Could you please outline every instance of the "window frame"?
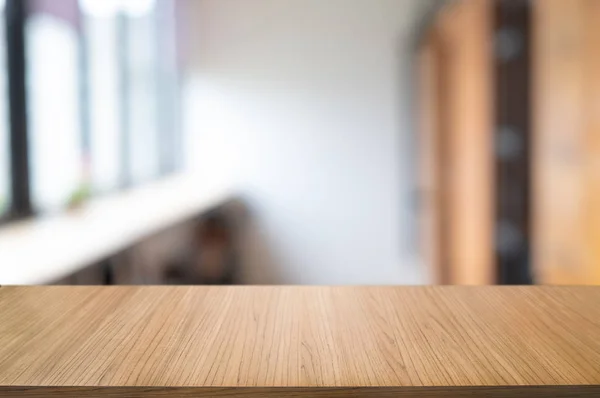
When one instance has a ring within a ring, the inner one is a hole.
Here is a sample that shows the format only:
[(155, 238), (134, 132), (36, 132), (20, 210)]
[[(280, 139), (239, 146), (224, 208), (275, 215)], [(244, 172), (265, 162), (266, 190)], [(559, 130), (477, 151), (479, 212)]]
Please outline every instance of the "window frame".
[(6, 57), (7, 61), (9, 117), (9, 154), (11, 198), (8, 214), (0, 221), (5, 222), (28, 217), (34, 215), (31, 201), (27, 111), (25, 25), (28, 14), (28, 0), (6, 0), (5, 8), (7, 52)]

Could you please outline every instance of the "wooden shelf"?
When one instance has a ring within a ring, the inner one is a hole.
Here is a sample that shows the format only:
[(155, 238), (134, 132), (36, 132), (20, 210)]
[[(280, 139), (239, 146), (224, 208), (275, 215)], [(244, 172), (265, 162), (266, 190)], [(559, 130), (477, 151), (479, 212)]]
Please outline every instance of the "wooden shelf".
[(600, 287), (273, 287), (0, 287), (0, 395), (57, 396), (84, 397), (101, 396), (278, 397), (310, 397), (487, 396), (600, 396)]

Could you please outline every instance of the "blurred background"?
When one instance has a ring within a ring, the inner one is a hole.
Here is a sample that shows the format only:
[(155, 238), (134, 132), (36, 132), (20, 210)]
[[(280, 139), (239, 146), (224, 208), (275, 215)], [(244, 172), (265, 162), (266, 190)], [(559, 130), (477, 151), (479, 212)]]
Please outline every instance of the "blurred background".
[(0, 0), (0, 239), (0, 284), (600, 284), (600, 29), (594, 23), (600, 16), (600, 0), (579, 0)]

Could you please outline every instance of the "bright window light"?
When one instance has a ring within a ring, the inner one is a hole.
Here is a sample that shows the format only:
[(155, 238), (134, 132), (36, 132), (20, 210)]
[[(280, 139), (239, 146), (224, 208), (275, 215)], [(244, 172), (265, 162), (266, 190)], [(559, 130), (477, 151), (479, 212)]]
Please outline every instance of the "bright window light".
[[(146, 15), (152, 11), (157, 0), (79, 0), (80, 5), (84, 14), (96, 17), (108, 17), (116, 15), (118, 12), (122, 12), (131, 17), (141, 17)], [(4, 4), (5, 0), (0, 0), (0, 4)]]
[(132, 17), (140, 17), (144, 16), (152, 11), (155, 5), (156, 0), (121, 0), (121, 10), (127, 14)]
[(116, 15), (120, 11), (122, 0), (79, 0), (79, 3), (84, 14), (96, 17), (108, 17)]
[(61, 210), (68, 204), (72, 195), (80, 187), (83, 168), (79, 126), (80, 116), (79, 100), (80, 84), (78, 77), (79, 58), (78, 33), (71, 25), (59, 19), (43, 14), (38, 14), (28, 20), (26, 27), (28, 83), (29, 137), (32, 200), (36, 209), (42, 212), (49, 212)]
[(6, 0), (0, 0), (0, 12), (3, 12), (5, 7)]

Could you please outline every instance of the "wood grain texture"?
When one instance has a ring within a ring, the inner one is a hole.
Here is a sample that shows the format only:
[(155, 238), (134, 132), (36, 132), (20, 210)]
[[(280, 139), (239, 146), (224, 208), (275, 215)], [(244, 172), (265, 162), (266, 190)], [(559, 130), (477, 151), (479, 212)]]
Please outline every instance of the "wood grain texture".
[(600, 17), (600, 2), (596, 0), (536, 0), (534, 4), (534, 79), (533, 94), (534, 116), (534, 147), (533, 168), (534, 191), (532, 208), (534, 212), (534, 264), (538, 282), (548, 284), (600, 284), (600, 158)]
[(420, 76), (420, 125), (419, 138), (421, 161), (420, 165), (421, 213), (424, 249), (423, 254), (437, 282), (470, 285), (485, 285), (494, 283), (496, 272), (494, 249), (494, 165), (493, 140), (494, 116), (493, 107), (494, 91), (492, 86), (493, 76), (492, 38), (493, 34), (493, 2), (488, 0), (462, 0), (449, 3), (436, 18), (420, 48), (419, 70)]
[(166, 396), (211, 396), (238, 397), (351, 396), (456, 396), (567, 396), (600, 394), (600, 288), (536, 287), (1, 287), (0, 292), (0, 396)]
[(154, 398), (175, 397), (190, 398), (204, 397), (227, 398), (256, 398), (260, 397), (275, 398), (414, 398), (461, 398), (465, 397), (504, 398), (518, 397), (537, 398), (598, 397), (598, 388), (594, 386), (576, 386), (528, 387), (512, 386), (510, 387), (396, 387), (388, 388), (384, 387), (370, 388), (365, 387), (353, 388), (300, 388), (296, 387), (276, 388), (242, 388), (160, 387), (73, 387), (40, 388), (20, 387), (1, 390), (0, 396), (40, 398), (52, 395), (69, 398), (89, 397), (96, 398), (127, 398), (150, 397)]

